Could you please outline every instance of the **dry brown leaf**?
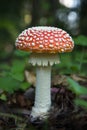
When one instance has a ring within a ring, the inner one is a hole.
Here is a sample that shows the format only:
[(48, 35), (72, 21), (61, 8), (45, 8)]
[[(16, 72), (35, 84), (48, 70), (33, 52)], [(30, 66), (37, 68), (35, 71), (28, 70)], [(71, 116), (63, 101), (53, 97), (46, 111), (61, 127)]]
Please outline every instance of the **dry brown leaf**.
[(36, 77), (34, 73), (32, 72), (30, 72), (26, 70), (25, 72), (25, 76), (27, 81), (28, 82), (34, 86), (35, 86), (36, 82)]
[(67, 84), (66, 76), (64, 75), (57, 75), (53, 77), (52, 80), (52, 85), (60, 85), (61, 84), (66, 86)]
[(81, 76), (73, 74), (72, 76), (71, 74), (71, 78), (76, 81), (78, 82), (81, 81), (85, 81), (83, 82), (87, 81), (87, 77), (83, 76)]

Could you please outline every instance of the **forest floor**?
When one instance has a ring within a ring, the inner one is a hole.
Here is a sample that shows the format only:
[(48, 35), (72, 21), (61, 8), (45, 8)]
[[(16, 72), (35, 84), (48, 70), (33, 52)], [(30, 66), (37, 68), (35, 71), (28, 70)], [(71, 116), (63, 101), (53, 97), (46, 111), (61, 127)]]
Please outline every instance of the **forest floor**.
[[(74, 103), (75, 97), (76, 99), (76, 94), (69, 89), (66, 80), (66, 76), (62, 75), (57, 75), (52, 78), (51, 92), (52, 102), (52, 107), (50, 111), (47, 119), (43, 121), (38, 118), (39, 119), (32, 120), (30, 119), (30, 115), (31, 109), (34, 103), (35, 92), (35, 88), (32, 84), (27, 91), (20, 90), (16, 91), (12, 94), (7, 94), (9, 93), (3, 92), (7, 95), (7, 99), (6, 101), (0, 100), (0, 130), (87, 130), (87, 109), (80, 107), (82, 106), (78, 106)], [(87, 87), (87, 78), (75, 75), (72, 75), (71, 77), (80, 84), (86, 87)], [(81, 97), (79, 97), (87, 101), (87, 95), (81, 95)]]

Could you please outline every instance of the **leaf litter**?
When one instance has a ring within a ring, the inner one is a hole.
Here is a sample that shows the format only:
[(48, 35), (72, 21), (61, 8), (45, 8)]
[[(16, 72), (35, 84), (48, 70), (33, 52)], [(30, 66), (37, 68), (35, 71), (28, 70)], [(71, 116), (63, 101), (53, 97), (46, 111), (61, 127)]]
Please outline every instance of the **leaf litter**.
[[(11, 94), (4, 92), (4, 93), (6, 96), (7, 100), (3, 101), (5, 100), (0, 99), (0, 129), (5, 130), (9, 129), (10, 130), (16, 130), (14, 129), (23, 130), (29, 130), (27, 129), (34, 130), (39, 130), (37, 129), (44, 130), (78, 130), (76, 129), (82, 130), (86, 130), (87, 126), (87, 108), (85, 108), (76, 104), (75, 103), (75, 99), (79, 98), (82, 100), (83, 98), (86, 102), (87, 101), (87, 97), (86, 93), (85, 95), (83, 94), (78, 96), (75, 92), (69, 89), (69, 84), (67, 81), (67, 76), (63, 75), (57, 75), (52, 78), (51, 88), (52, 106), (50, 111), (49, 112), (48, 119), (44, 120), (45, 121), (38, 119), (40, 118), (31, 121), (30, 114), (32, 107), (34, 103), (35, 91), (35, 75), (32, 74), (33, 80), (30, 87), (25, 91), (21, 90), (18, 90)], [(76, 75), (70, 75), (69, 77), (73, 79), (81, 85), (84, 85), (85, 88), (87, 88), (87, 77), (80, 76)], [(28, 72), (26, 75), (30, 76), (29, 75)], [(27, 77), (27, 80), (29, 80), (29, 77)], [(0, 93), (0, 94), (1, 95), (3, 92)]]

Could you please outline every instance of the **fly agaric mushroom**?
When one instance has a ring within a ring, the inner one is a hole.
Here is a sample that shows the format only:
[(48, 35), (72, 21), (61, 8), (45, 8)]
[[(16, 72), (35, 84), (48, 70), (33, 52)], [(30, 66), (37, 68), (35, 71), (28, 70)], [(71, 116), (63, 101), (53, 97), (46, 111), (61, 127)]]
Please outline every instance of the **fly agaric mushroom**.
[(32, 53), (30, 57), (29, 62), (30, 63), (34, 66), (36, 66), (36, 84), (35, 101), (34, 106), (32, 109), (31, 115), (36, 118), (37, 117), (43, 117), (47, 114), (50, 109), (51, 105), (51, 94), (50, 90), (51, 82), (51, 66), (60, 62), (58, 55), (58, 53), (71, 52), (74, 46), (74, 43), (72, 39), (69, 35), (68, 33), (63, 30), (55, 27), (44, 27), (40, 26), (42, 27), (35, 27), (29, 28), (23, 31), (16, 40), (16, 42), (15, 44), (18, 50), (19, 49), (25, 51), (33, 52)]

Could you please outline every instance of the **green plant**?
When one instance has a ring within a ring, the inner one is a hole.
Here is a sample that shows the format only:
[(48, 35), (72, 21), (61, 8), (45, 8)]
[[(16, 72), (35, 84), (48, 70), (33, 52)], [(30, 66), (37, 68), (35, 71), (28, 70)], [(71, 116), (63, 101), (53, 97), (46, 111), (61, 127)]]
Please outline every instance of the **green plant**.
[(1, 90), (9, 92), (11, 93), (20, 88), (24, 90), (28, 88), (26, 87), (29, 87), (29, 83), (27, 83), (26, 79), (25, 81), (24, 72), (26, 67), (27, 61), (26, 63), (26, 59), (29, 54), (25, 53), (21, 53), (21, 51), (17, 52), (18, 51), (15, 51), (13, 56), (13, 60), (11, 61), (10, 62), (10, 63), (5, 62), (4, 64), (3, 61), (0, 65), (0, 71), (1, 69), (0, 76), (0, 89), (3, 89)]
[(87, 47), (87, 37), (83, 35), (79, 35), (78, 37), (74, 38), (74, 40), (76, 44), (76, 45), (83, 46)]
[(87, 95), (87, 88), (83, 86), (82, 86), (72, 79), (71, 78), (67, 78), (67, 80), (69, 84), (69, 89), (73, 91), (71, 92), (74, 92), (76, 94), (76, 98), (74, 102), (75, 102), (75, 104), (83, 107), (87, 109), (87, 101), (84, 100), (79, 97), (82, 95)]

